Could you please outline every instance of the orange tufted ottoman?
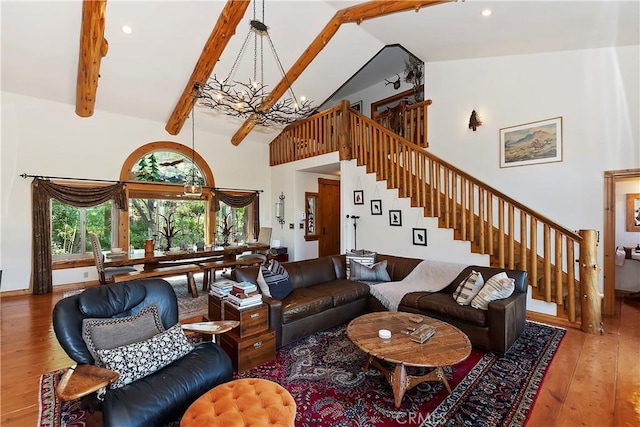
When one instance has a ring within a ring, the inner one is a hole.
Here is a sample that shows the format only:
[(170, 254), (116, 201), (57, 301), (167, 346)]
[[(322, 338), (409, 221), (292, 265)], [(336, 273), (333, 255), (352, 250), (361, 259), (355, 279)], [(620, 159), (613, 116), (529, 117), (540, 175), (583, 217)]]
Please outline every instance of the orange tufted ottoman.
[(296, 404), (289, 392), (277, 383), (262, 379), (249, 378), (234, 380), (215, 387), (196, 400), (187, 410), (181, 420), (180, 427), (234, 427), (249, 426), (253, 427), (270, 426), (278, 426), (289, 427), (294, 426), (296, 411)]

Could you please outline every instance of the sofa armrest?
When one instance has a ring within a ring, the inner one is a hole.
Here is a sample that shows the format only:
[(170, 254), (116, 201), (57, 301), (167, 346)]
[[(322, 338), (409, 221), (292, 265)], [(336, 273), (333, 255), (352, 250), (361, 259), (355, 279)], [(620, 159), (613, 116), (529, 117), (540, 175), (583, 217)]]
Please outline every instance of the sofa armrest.
[(263, 295), (262, 299), (264, 303), (268, 304), (269, 318), (269, 327), (275, 331), (276, 337), (276, 348), (279, 348), (281, 346), (282, 338), (282, 301), (274, 298)]
[(508, 298), (503, 299), (490, 302), (488, 308), (488, 324), (490, 332), (490, 339), (492, 344), (492, 348), (503, 355), (523, 332), (526, 322), (526, 293), (517, 291)]

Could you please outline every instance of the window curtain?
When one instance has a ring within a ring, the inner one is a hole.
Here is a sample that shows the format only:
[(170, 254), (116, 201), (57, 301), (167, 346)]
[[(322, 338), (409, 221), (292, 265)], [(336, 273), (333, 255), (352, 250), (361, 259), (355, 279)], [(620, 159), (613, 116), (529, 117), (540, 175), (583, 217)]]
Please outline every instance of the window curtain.
[(105, 186), (85, 186), (63, 185), (35, 177), (32, 184), (32, 293), (38, 295), (52, 292), (52, 273), (51, 266), (52, 262), (51, 247), (50, 199), (54, 198), (72, 206), (81, 207), (91, 207), (113, 199), (117, 208), (126, 211), (128, 206), (126, 196), (125, 185), (121, 183)]
[(247, 206), (253, 203), (255, 215), (253, 215), (252, 230), (254, 238), (257, 240), (260, 227), (259, 218), (259, 193), (255, 192), (243, 194), (232, 193), (228, 193), (221, 191), (215, 191), (213, 201), (213, 207), (216, 212), (220, 210), (220, 201), (234, 208), (239, 208)]

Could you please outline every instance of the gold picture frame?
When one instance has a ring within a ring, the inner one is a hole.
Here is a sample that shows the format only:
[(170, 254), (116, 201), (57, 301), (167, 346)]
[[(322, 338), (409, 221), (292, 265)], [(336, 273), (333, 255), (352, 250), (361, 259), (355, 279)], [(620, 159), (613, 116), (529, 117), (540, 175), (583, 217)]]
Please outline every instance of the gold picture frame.
[(631, 232), (640, 232), (640, 193), (627, 193), (627, 202), (626, 215), (627, 219), (626, 226), (626, 231)]

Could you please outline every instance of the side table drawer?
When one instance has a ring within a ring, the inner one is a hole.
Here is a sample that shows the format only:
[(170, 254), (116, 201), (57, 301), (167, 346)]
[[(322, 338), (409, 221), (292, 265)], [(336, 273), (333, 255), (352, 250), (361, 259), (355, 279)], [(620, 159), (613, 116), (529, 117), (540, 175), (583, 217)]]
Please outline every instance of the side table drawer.
[(233, 330), (221, 336), (221, 346), (229, 356), (231, 358), (234, 369), (239, 373), (243, 372), (267, 362), (275, 358), (275, 331), (269, 328), (267, 331), (244, 338), (240, 338), (238, 334)]
[(224, 307), (224, 320), (238, 320), (240, 324), (236, 331), (238, 331), (238, 335), (242, 338), (264, 331), (268, 329), (268, 312), (267, 305), (265, 304), (240, 310), (225, 302)]

